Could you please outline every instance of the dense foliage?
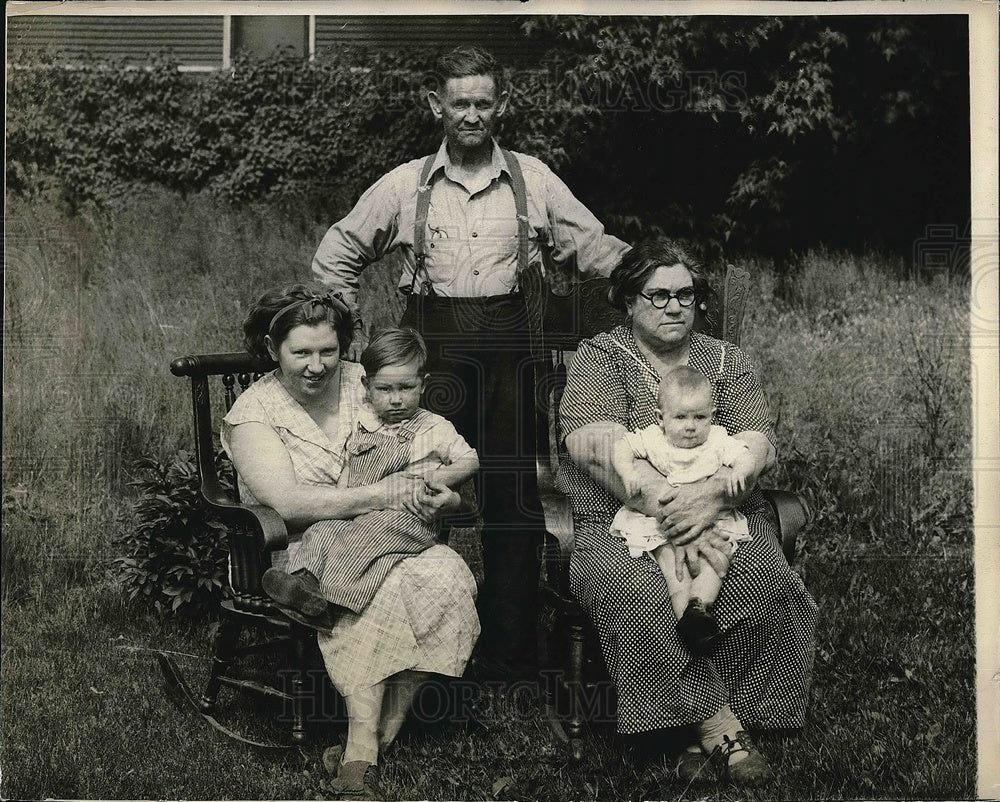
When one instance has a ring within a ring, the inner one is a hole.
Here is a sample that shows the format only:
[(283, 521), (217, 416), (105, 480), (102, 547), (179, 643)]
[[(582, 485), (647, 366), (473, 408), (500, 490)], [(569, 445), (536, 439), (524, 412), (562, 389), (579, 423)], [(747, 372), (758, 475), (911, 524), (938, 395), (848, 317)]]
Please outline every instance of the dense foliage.
[[(777, 256), (821, 242), (840, 247), (880, 246), (909, 256), (929, 225), (952, 226), (960, 237), (969, 219), (967, 18), (935, 17), (531, 17), (522, 26), (546, 58), (513, 74), (514, 95), (502, 136), (508, 145), (547, 160), (614, 232), (633, 238), (660, 231), (714, 245), (714, 250), (749, 249)], [(230, 71), (195, 76), (162, 59), (146, 70), (95, 62), (70, 71), (41, 63), (12, 70), (8, 81), (7, 182), (14, 192), (29, 193), (54, 184), (70, 204), (125, 195), (138, 184), (156, 183), (186, 193), (206, 190), (238, 203), (278, 199), (306, 205), (317, 221), (329, 222), (389, 167), (433, 150), (439, 135), (422, 97), (434, 53), (394, 53), (344, 49), (310, 62), (278, 56), (264, 61), (238, 60)]]
[[(150, 603), (160, 612), (191, 616), (203, 615), (216, 609), (224, 583), (227, 565), (226, 527), (213, 516), (200, 492), (200, 481), (195, 461), (188, 452), (182, 451), (166, 462), (145, 458), (136, 465), (138, 476), (131, 484), (140, 492), (135, 506), (137, 527), (122, 529), (115, 542), (118, 555), (113, 561), (113, 572), (126, 598)], [(216, 456), (217, 470), (224, 488), (232, 489), (232, 467), (221, 450)]]
[[(539, 17), (527, 25), (529, 32), (557, 39), (564, 100), (587, 125), (577, 131), (565, 166), (573, 184), (588, 176), (609, 208), (668, 231), (777, 254), (820, 242), (856, 248), (869, 243), (908, 255), (928, 224), (951, 223), (962, 229), (968, 220), (968, 99), (967, 34), (965, 17), (758, 17), (730, 18), (702, 17)], [(557, 127), (559, 139), (567, 139), (566, 127)]]

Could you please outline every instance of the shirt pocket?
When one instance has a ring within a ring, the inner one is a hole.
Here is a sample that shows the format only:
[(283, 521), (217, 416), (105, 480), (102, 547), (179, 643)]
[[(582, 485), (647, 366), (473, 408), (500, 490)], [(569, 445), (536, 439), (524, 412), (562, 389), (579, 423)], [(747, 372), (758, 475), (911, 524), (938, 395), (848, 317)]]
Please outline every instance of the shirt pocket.
[(375, 448), (376, 444), (371, 441), (361, 441), (353, 440), (348, 442), (346, 450), (350, 456), (357, 456), (368, 452)]
[[(477, 223), (473, 231), (476, 247), (488, 252), (493, 253), (505, 259), (516, 257), (518, 244), (518, 229), (516, 217), (513, 213), (508, 215), (485, 216)], [(532, 234), (529, 230), (529, 239)]]
[(433, 204), (429, 207), (425, 238), (425, 268), (432, 283), (440, 285), (453, 283), (460, 270), (463, 248), (462, 233), (459, 227), (449, 223), (444, 214), (436, 209)]

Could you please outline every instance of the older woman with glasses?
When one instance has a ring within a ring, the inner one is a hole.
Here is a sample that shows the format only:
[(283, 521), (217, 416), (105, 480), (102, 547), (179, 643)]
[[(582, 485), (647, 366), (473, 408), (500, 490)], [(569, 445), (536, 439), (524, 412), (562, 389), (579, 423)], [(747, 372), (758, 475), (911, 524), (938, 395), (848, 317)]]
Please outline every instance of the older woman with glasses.
[[(769, 765), (746, 734), (746, 728), (787, 729), (803, 726), (814, 646), (816, 607), (801, 581), (785, 562), (756, 483), (775, 460), (773, 421), (752, 360), (736, 346), (693, 331), (697, 313), (705, 311), (709, 287), (701, 268), (680, 246), (666, 239), (635, 246), (611, 275), (610, 301), (628, 313), (629, 323), (582, 343), (570, 368), (560, 408), (568, 456), (559, 478), (572, 499), (576, 540), (570, 568), (573, 591), (596, 623), (603, 655), (618, 694), (618, 732), (638, 736), (673, 727), (692, 735), (677, 764), (677, 774), (688, 781), (699, 773), (707, 755), (723, 778), (736, 785), (761, 785), (772, 779)], [(702, 372), (712, 385), (713, 422), (745, 443), (754, 461), (746, 488), (734, 497), (726, 467), (701, 483), (672, 486), (647, 463), (638, 462), (639, 491), (629, 496), (611, 463), (615, 445), (625, 434), (656, 424), (660, 378), (683, 364)], [(674, 548), (674, 558), (696, 576), (703, 558), (725, 577), (713, 611), (720, 633), (708, 654), (694, 654), (680, 638), (664, 575), (647, 552), (641, 560), (630, 556), (626, 542), (608, 530), (622, 504), (655, 518)], [(746, 517), (751, 537), (733, 555), (727, 571), (720, 550), (726, 545), (711, 527), (722, 512), (736, 507)]]

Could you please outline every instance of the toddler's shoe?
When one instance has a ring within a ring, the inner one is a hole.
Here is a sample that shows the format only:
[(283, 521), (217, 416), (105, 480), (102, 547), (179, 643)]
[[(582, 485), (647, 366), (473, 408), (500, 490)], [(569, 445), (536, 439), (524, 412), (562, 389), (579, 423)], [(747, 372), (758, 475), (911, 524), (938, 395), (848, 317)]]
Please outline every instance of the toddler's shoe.
[(269, 597), (282, 606), (293, 609), (309, 617), (318, 617), (327, 611), (327, 601), (321, 594), (318, 580), (305, 568), (290, 574), (280, 569), (272, 567), (266, 570), (262, 577), (262, 587)]

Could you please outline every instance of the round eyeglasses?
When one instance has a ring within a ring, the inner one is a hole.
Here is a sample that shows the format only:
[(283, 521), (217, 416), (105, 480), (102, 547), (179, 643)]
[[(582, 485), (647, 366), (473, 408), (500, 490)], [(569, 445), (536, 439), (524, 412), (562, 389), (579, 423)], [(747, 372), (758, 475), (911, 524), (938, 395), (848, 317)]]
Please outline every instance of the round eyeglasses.
[(639, 295), (648, 300), (656, 309), (663, 309), (667, 307), (672, 299), (676, 299), (680, 307), (687, 308), (693, 305), (696, 299), (696, 293), (693, 287), (689, 287), (679, 290), (676, 294), (666, 290), (657, 290), (650, 294), (640, 292)]

